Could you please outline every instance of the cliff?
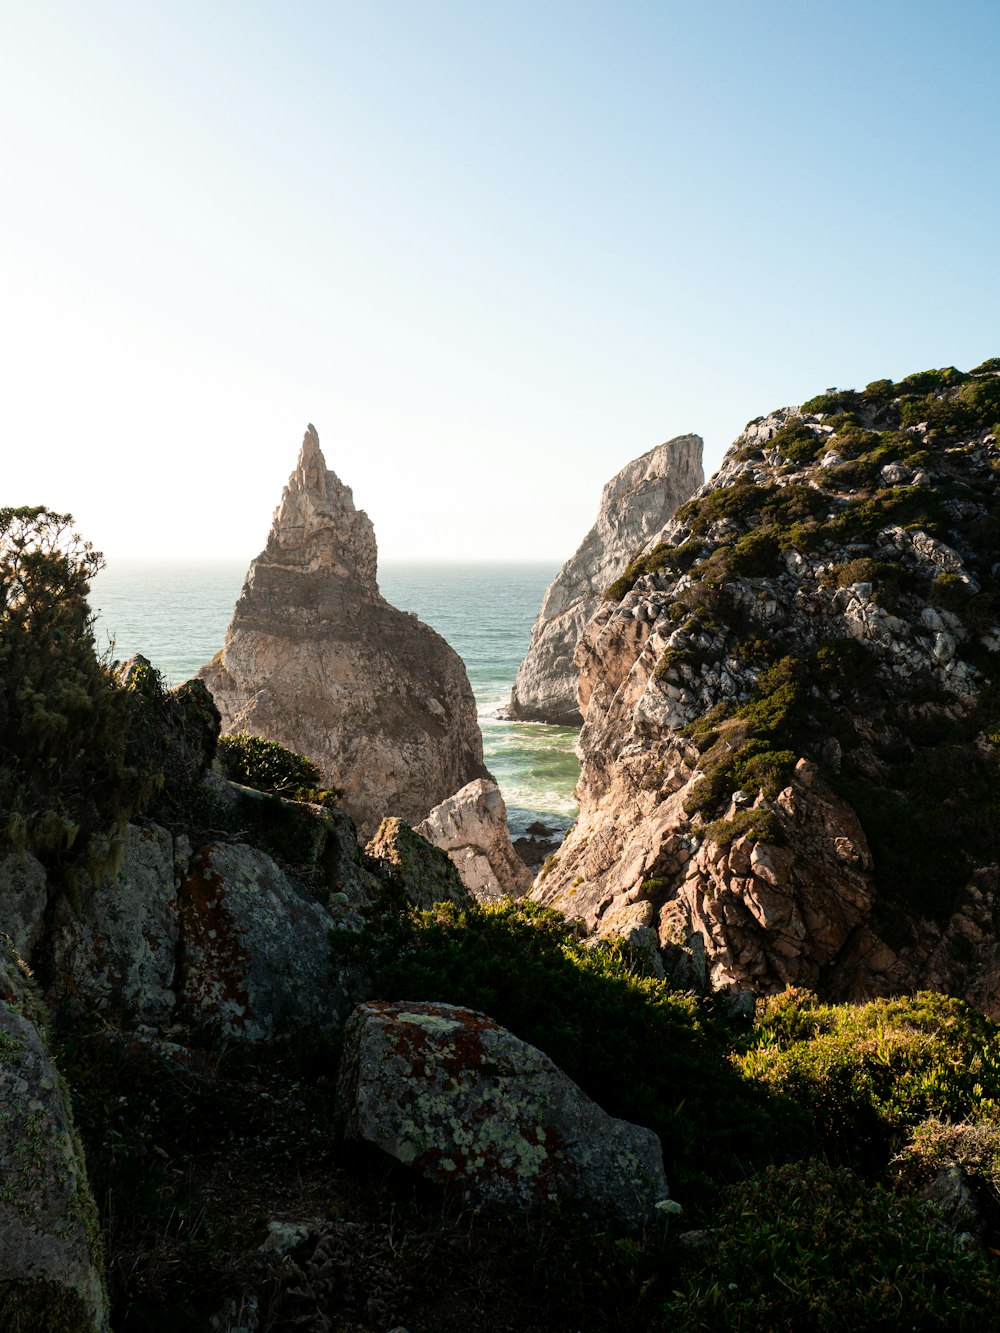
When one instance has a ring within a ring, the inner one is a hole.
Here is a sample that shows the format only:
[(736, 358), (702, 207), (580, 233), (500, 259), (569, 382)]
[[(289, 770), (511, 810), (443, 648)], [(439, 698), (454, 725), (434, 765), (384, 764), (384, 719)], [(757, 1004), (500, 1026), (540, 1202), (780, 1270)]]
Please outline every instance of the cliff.
[(1000, 903), (996, 843), (1000, 726), (1000, 509), (998, 505), (1000, 360), (964, 374), (949, 368), (828, 396), (754, 420), (731, 448), (720, 471), (613, 585), (577, 649), (584, 716), (579, 822), (534, 885), (533, 897), (582, 918), (589, 930), (655, 944), (668, 971), (682, 981), (767, 995), (795, 983), (842, 1000), (924, 987), (950, 991), (992, 1014), (1000, 1014), (1000, 954), (994, 922)]
[(383, 600), (376, 581), (377, 550), (373, 527), (366, 513), (355, 508), (351, 492), (326, 465), (314, 427), (308, 427), (298, 461), (277, 507), (264, 551), (252, 562), (220, 654), (198, 672), (216, 698), (225, 732), (246, 731), (276, 740), (318, 764), (328, 785), (343, 789), (343, 804), (366, 837), (386, 814), (414, 821), (469, 782), (486, 774), (473, 694), (461, 659), (433, 629)]
[(578, 726), (581, 720), (577, 699), (578, 670), (572, 659), (584, 626), (599, 607), (604, 590), (621, 572), (637, 549), (661, 529), (674, 512), (704, 481), (701, 438), (694, 434), (674, 438), (633, 460), (604, 486), (596, 521), (571, 559), (564, 565), (546, 591), (532, 634), (528, 654), (519, 667), (506, 717)]

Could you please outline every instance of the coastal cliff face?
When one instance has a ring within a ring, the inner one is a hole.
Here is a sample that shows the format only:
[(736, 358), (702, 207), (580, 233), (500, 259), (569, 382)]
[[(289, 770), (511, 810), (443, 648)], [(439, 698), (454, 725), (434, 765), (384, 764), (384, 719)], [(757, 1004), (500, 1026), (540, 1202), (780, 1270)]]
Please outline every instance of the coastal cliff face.
[(577, 699), (578, 668), (574, 664), (574, 651), (587, 622), (599, 608), (605, 588), (619, 575), (635, 552), (663, 527), (681, 503), (689, 498), (704, 482), (701, 437), (687, 434), (668, 441), (629, 463), (603, 488), (597, 520), (574, 555), (563, 567), (548, 588), (533, 628), (528, 654), (520, 665), (506, 715), (511, 718), (577, 725), (581, 720)]
[(298, 462), (276, 510), (266, 547), (251, 566), (220, 654), (198, 672), (216, 699), (225, 733), (245, 731), (275, 740), (318, 763), (326, 782), (343, 790), (342, 803), (367, 837), (387, 814), (418, 822), (431, 808), (469, 782), (486, 774), (473, 694), (461, 659), (433, 629), (383, 600), (376, 581), (377, 548), (371, 520), (353, 505), (352, 493), (325, 464), (315, 428), (308, 427)]
[(768, 995), (794, 983), (839, 1000), (928, 987), (961, 996), (992, 1015), (1000, 1014), (999, 876), (996, 832), (1000, 803), (1000, 504), (1000, 365), (997, 360), (967, 375), (949, 369), (874, 383), (861, 393), (833, 393), (753, 422), (730, 449), (719, 472), (614, 584), (578, 647), (583, 728), (579, 822), (536, 881), (531, 896), (583, 920), (590, 931), (657, 945), (666, 970), (682, 982)]

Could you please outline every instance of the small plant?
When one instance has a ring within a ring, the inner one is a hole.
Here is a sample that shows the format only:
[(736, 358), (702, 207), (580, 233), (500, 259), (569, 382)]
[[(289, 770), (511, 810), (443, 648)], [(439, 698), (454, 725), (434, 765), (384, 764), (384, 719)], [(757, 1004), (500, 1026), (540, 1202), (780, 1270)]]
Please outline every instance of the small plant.
[(334, 805), (342, 792), (321, 787), (322, 777), (319, 767), (310, 760), (273, 741), (247, 733), (236, 733), (219, 738), (218, 754), (224, 773), (231, 781), (289, 799), (329, 805)]

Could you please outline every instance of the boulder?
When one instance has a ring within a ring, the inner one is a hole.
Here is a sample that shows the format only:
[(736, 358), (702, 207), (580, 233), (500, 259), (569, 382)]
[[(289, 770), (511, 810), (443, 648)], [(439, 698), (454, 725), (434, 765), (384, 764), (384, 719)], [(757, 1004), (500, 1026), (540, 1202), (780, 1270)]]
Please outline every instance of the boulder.
[(377, 866), (384, 883), (391, 883), (396, 893), (413, 906), (427, 910), (437, 902), (451, 902), (461, 906), (469, 905), (470, 897), (453, 862), (446, 853), (409, 827), (402, 819), (386, 818), (382, 822), (375, 836), (366, 847), (366, 853)]
[(217, 1036), (246, 1041), (262, 1040), (294, 1028), (312, 1026), (329, 1031), (339, 1028), (349, 1008), (345, 980), (337, 966), (331, 942), (339, 922), (268, 855), (249, 845), (213, 843), (198, 850), (180, 887), (180, 935), (176, 984), (179, 1009), (185, 1018), (215, 1031)]
[(265, 548), (251, 566), (220, 653), (199, 672), (220, 708), (224, 732), (250, 732), (279, 742), (317, 763), (327, 785), (343, 790), (343, 804), (367, 839), (386, 813), (413, 822), (467, 782), (486, 775), (474, 698), (462, 660), (439, 635), (413, 615), (394, 608), (381, 596), (376, 579), (377, 546), (370, 518), (354, 506), (352, 493), (326, 465), (314, 427), (308, 427), (295, 471), (282, 495)]
[[(69, 1002), (73, 1007), (115, 1014), (158, 1026), (170, 1021), (175, 1008), (174, 983), (179, 930), (177, 886), (179, 870), (185, 869), (189, 849), (183, 841), (178, 850), (182, 866), (175, 865), (175, 841), (168, 831), (152, 823), (127, 826), (117, 849), (118, 869), (104, 875), (95, 886), (85, 865), (71, 873), (70, 893), (57, 900), (49, 942), (53, 979), (50, 994), (55, 1003)], [(100, 861), (114, 860), (107, 838), (97, 838), (94, 851)]]
[(347, 1138), (374, 1145), (429, 1180), (458, 1189), (474, 1201), (508, 1209), (554, 1204), (570, 1205), (629, 1226), (649, 1218), (668, 1193), (659, 1140), (653, 1132), (608, 1116), (542, 1053), (480, 1013), (442, 1003), (372, 1002), (359, 1005), (348, 1021), (337, 1097), (338, 1115)]
[(530, 871), (514, 850), (510, 839), (506, 807), (497, 784), (491, 780), (477, 779), (434, 808), (415, 829), (422, 837), (448, 853), (465, 886), (478, 901), (491, 901), (504, 897), (520, 897), (526, 893), (531, 883)]
[(600, 605), (605, 589), (620, 575), (634, 555), (654, 536), (704, 481), (701, 438), (695, 435), (678, 436), (633, 460), (604, 486), (595, 523), (572, 558), (564, 565), (546, 591), (534, 625), (527, 657), (520, 663), (506, 717), (578, 726), (582, 722), (577, 699), (578, 670), (573, 655), (585, 625)]
[(0, 946), (0, 1329), (55, 1333), (106, 1333), (109, 1324), (103, 1279), (103, 1258), (98, 1220), (87, 1179), (82, 1149), (73, 1127), (66, 1090), (45, 1046), (41, 1007), (22, 963), (8, 940)]
[(27, 960), (43, 931), (43, 917), (47, 903), (47, 878), (45, 869), (35, 856), (27, 852), (10, 852), (0, 857), (0, 932), (9, 935), (19, 955)]

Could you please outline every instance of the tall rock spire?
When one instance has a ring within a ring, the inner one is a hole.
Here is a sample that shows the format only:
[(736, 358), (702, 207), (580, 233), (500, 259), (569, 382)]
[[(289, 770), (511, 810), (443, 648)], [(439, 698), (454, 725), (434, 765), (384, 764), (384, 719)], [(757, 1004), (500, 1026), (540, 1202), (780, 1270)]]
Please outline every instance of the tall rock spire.
[(466, 784), (486, 774), (473, 694), (462, 660), (433, 629), (384, 601), (376, 583), (377, 548), (371, 519), (355, 507), (351, 490), (326, 466), (316, 430), (311, 424), (274, 516), (265, 549), (251, 565), (220, 655), (200, 670), (222, 714), (224, 732), (248, 731), (279, 742), (317, 762), (328, 785), (344, 789), (343, 804), (367, 836), (387, 814), (415, 822)]

